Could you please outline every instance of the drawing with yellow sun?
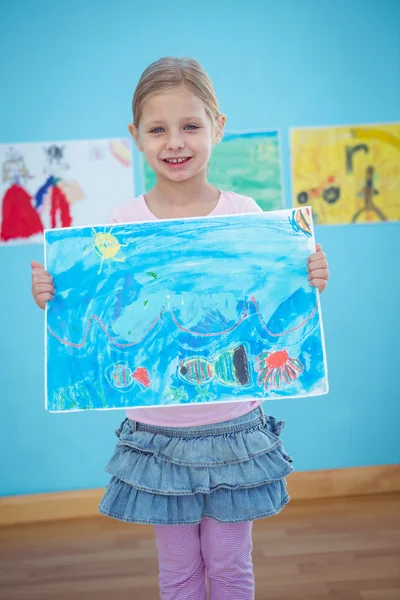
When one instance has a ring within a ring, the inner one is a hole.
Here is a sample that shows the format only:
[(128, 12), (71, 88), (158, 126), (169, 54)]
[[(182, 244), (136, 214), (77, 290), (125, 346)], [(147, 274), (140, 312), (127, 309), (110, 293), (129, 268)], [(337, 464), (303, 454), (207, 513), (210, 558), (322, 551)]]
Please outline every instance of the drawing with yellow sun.
[(93, 236), (92, 244), (84, 251), (84, 255), (93, 250), (101, 257), (100, 267), (98, 273), (99, 274), (101, 273), (104, 261), (109, 260), (120, 262), (125, 262), (125, 257), (121, 257), (117, 256), (121, 248), (127, 246), (127, 244), (121, 244), (115, 236), (111, 234), (113, 227), (109, 231), (99, 232), (92, 228)]

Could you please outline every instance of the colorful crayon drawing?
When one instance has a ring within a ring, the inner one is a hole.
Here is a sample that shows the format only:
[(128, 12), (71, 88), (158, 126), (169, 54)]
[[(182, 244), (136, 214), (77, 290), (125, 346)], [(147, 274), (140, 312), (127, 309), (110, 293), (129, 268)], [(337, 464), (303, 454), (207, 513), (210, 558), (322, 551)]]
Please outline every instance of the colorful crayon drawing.
[(307, 259), (315, 247), (311, 208), (242, 215), (117, 225), (111, 227), (88, 227), (45, 230), (46, 267), (53, 274), (57, 293), (46, 312), (46, 407), (51, 411), (122, 409), (127, 407), (216, 403), (258, 398), (267, 400), (325, 394), (328, 388), (324, 343), (318, 293), (310, 286), (307, 276)]
[(119, 364), (110, 366), (107, 374), (109, 382), (115, 389), (127, 391), (132, 387), (135, 382), (138, 382), (146, 388), (150, 386), (149, 374), (146, 368), (142, 367), (138, 367), (134, 372), (126, 363), (121, 363)]
[(128, 244), (120, 244), (117, 238), (112, 233), (112, 228), (107, 231), (96, 231), (93, 227), (93, 239), (92, 244), (83, 252), (85, 254), (93, 250), (99, 255), (101, 260), (98, 274), (101, 274), (103, 263), (106, 260), (110, 260), (120, 262), (124, 262), (125, 258), (116, 254), (119, 254), (121, 248)]
[[(227, 190), (253, 197), (263, 210), (277, 210), (283, 208), (283, 195), (279, 135), (277, 131), (245, 131), (243, 132), (226, 132), (221, 142), (214, 147), (208, 170), (208, 180), (220, 189)], [(155, 174), (143, 158), (142, 162), (143, 180), (143, 188), (147, 191), (155, 185)]]
[(299, 360), (290, 358), (286, 350), (279, 350), (275, 352), (263, 352), (260, 356), (256, 358), (256, 371), (259, 373), (258, 378), (258, 384), (265, 387), (265, 389), (270, 389), (274, 387), (278, 388), (285, 384), (289, 384), (291, 380), (296, 380), (303, 371), (303, 366)]
[(302, 209), (300, 208), (292, 210), (292, 214), (289, 218), (289, 221), (296, 232), (298, 231), (303, 233), (310, 238), (312, 235), (311, 210), (307, 208)]
[(321, 224), (360, 223), (371, 223), (400, 220), (400, 123), (394, 124), (360, 125), (354, 126), (292, 129), (291, 138), (293, 193), (295, 206), (312, 205), (314, 221)]
[(3, 158), (2, 167), (2, 182), (5, 189), (2, 199), (2, 212), (1, 221), (0, 240), (4, 242), (16, 239), (28, 239), (43, 232), (43, 224), (39, 215), (32, 202), (33, 198), (27, 190), (26, 187), (33, 177), (29, 172), (22, 154), (12, 148), (8, 148)]
[[(65, 179), (65, 174), (68, 170), (69, 166), (64, 160), (65, 146), (52, 144), (44, 149), (46, 160), (46, 166), (43, 172), (47, 178), (43, 185), (37, 191), (35, 195), (35, 207), (40, 213), (45, 213), (44, 207), (48, 206), (50, 221), (47, 227), (69, 227), (72, 223), (72, 216), (68, 199), (61, 182)], [(84, 193), (80, 190), (83, 199)]]
[(130, 141), (127, 139), (122, 139), (120, 140), (110, 140), (109, 144), (109, 148), (114, 157), (124, 166), (129, 167), (132, 163), (132, 154)]
[(78, 141), (41, 143), (0, 144), (0, 167), (1, 171), (0, 192), (0, 244), (43, 242), (43, 229), (86, 225), (92, 222), (106, 222), (115, 204), (115, 196), (120, 202), (129, 201), (134, 196), (131, 152), (128, 140), (84, 140)]
[(179, 365), (178, 372), (181, 378), (188, 383), (206, 384), (216, 377), (222, 385), (231, 386), (244, 386), (250, 384), (247, 355), (244, 345), (240, 345), (235, 348), (223, 352), (212, 361), (206, 359), (201, 357), (193, 357), (184, 361)]

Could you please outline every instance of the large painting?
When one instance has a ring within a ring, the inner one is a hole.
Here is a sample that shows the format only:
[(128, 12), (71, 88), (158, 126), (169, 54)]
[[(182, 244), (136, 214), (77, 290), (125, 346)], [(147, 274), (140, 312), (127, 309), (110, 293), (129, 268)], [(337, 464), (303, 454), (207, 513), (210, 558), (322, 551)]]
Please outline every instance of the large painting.
[(46, 310), (46, 408), (51, 411), (65, 411), (178, 405), (261, 399), (296, 398), (327, 393), (327, 375), (323, 334), (318, 291), (310, 286), (307, 276), (307, 259), (315, 249), (311, 210), (303, 208), (265, 213), (90, 227), (50, 230), (45, 232), (46, 268), (53, 274), (57, 294)]
[(118, 203), (127, 202), (134, 197), (131, 144), (128, 139), (102, 139), (40, 143), (0, 144), (0, 244), (43, 243), (43, 229), (86, 225), (94, 222), (102, 223), (107, 220), (117, 199)]
[(400, 220), (400, 123), (392, 124), (358, 125), (338, 127), (292, 129), (291, 140), (293, 191), (295, 206), (312, 205), (315, 222), (319, 224), (344, 224), (377, 223)]

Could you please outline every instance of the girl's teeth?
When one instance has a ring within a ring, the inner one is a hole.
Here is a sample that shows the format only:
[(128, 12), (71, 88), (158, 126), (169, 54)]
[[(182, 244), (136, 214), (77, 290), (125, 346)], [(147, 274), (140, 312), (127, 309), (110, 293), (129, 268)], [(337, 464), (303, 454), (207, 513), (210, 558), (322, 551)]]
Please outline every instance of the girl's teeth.
[(181, 158), (177, 159), (166, 159), (167, 162), (174, 163), (179, 163), (183, 162), (187, 160), (187, 158)]

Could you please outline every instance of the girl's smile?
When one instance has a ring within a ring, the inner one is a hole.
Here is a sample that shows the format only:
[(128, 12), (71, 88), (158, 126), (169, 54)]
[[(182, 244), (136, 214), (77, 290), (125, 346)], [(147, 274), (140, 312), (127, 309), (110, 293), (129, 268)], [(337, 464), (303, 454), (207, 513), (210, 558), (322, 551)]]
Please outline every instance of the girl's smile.
[(163, 159), (163, 160), (170, 168), (175, 169), (184, 168), (192, 159), (191, 155), (190, 157), (174, 157)]

